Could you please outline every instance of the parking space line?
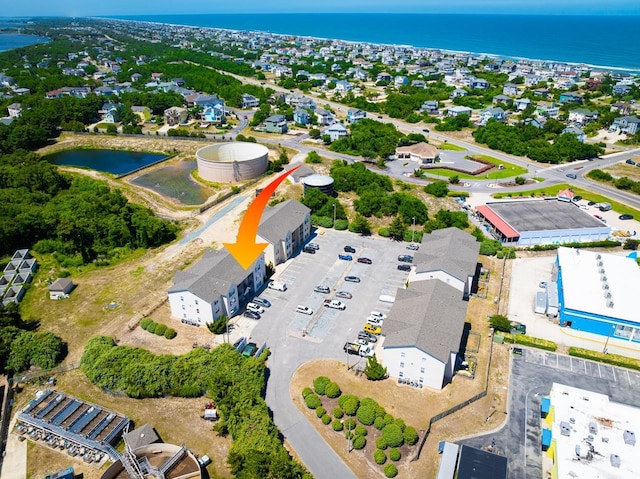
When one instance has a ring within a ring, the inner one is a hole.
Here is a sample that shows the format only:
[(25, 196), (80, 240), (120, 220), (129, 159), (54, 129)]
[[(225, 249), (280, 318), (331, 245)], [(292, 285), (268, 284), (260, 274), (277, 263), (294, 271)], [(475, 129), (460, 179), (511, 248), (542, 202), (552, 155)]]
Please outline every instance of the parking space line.
[(599, 377), (602, 378), (601, 370), (600, 367), (600, 363), (597, 363), (598, 367)]
[(615, 381), (617, 381), (615, 371), (615, 367), (612, 366), (611, 369), (612, 367), (613, 379)]
[(583, 361), (584, 365), (585, 373), (586, 376), (587, 374), (587, 361), (585, 361), (587, 360)]

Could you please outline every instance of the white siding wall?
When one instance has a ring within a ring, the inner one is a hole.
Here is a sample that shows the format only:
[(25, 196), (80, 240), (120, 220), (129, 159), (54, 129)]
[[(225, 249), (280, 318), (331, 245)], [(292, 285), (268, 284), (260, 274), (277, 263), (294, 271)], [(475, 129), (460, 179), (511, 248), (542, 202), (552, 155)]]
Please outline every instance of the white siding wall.
[(172, 316), (179, 319), (184, 319), (201, 324), (213, 322), (214, 318), (214, 305), (209, 304), (192, 293), (187, 291), (177, 292), (169, 293), (169, 300)]
[(538, 244), (548, 244), (574, 242), (588, 242), (605, 240), (608, 238), (611, 228), (605, 225), (601, 227), (585, 228), (581, 228), (561, 230), (545, 230), (521, 232), (518, 246), (530, 246)]
[(423, 271), (421, 272), (417, 271), (413, 276), (408, 279), (412, 281), (432, 280), (436, 279), (457, 289), (460, 291), (464, 291), (465, 286), (465, 282), (460, 280), (441, 270), (435, 271)]
[(433, 357), (414, 347), (406, 347), (402, 348), (398, 347), (386, 348), (385, 346), (384, 350), (383, 363), (391, 377), (397, 378), (401, 377), (419, 381), (422, 379), (423, 385), (438, 390), (442, 389), (445, 376), (445, 364)]

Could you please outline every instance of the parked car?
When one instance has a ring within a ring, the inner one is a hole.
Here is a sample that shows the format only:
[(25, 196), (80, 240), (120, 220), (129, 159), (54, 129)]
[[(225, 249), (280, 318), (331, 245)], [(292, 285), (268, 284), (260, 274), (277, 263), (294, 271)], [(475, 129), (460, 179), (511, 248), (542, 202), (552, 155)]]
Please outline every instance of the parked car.
[(373, 349), (369, 346), (361, 346), (359, 351), (359, 355), (362, 357), (367, 357), (375, 355)]
[(522, 348), (516, 347), (514, 347), (513, 350), (513, 354), (516, 355), (522, 356), (523, 355), (523, 351)]
[(632, 161), (634, 160), (628, 159), (627, 159), (625, 163), (629, 164), (630, 165), (636, 165), (636, 162)]
[(355, 253), (356, 251), (357, 250), (353, 247), (349, 245), (346, 245), (344, 248), (344, 252), (351, 253)]
[(261, 315), (257, 312), (249, 310), (246, 310), (243, 314), (243, 316), (252, 319), (259, 320), (261, 317)]
[(317, 243), (311, 242), (306, 245), (306, 246), (315, 250), (319, 250), (320, 248), (320, 247)]
[(386, 319), (387, 317), (386, 315), (380, 312), (376, 311), (371, 311), (370, 314), (371, 317), (382, 319)]
[(233, 343), (233, 347), (237, 349), (243, 342), (244, 341), (246, 341), (246, 337), (240, 337)]
[(319, 285), (314, 288), (314, 292), (325, 293), (325, 294), (330, 292), (330, 288), (327, 286), (323, 285)]
[(299, 305), (296, 307), (296, 312), (304, 314), (311, 315), (313, 314), (313, 310), (307, 306)]
[(539, 287), (542, 288), (546, 288), (548, 283), (546, 281), (542, 281), (539, 283)]
[(571, 179), (577, 179), (577, 175), (574, 173), (567, 173), (566, 176), (567, 177)]
[(265, 312), (264, 308), (257, 304), (253, 302), (251, 302), (247, 304), (246, 309), (250, 311), (256, 312), (260, 314), (262, 314)]
[(332, 300), (328, 299), (324, 301), (324, 306), (329, 308), (341, 310), (345, 310), (346, 309), (346, 305), (342, 302), (338, 300)]
[(398, 264), (397, 267), (398, 270), (405, 271), (411, 271), (411, 265), (407, 264)]
[(335, 297), (339, 298), (348, 299), (352, 299), (352, 294), (348, 292), (344, 291), (338, 291), (337, 293), (336, 291)]
[(367, 323), (363, 326), (363, 331), (375, 335), (380, 335), (382, 330), (380, 326), (377, 326)]
[(304, 247), (303, 248), (303, 252), (311, 254), (315, 254), (316, 252), (316, 250), (315, 249), (308, 246), (308, 245)]
[(606, 223), (606, 220), (602, 217), (598, 215), (594, 215), (595, 218), (603, 222), (604, 223)]
[(286, 291), (287, 287), (286, 283), (284, 283), (276, 281), (273, 281), (268, 284), (268, 288), (273, 289), (279, 291)]
[(269, 308), (270, 306), (271, 308), (271, 304), (268, 300), (258, 296), (253, 299), (253, 302), (261, 306)]
[(414, 243), (411, 243), (407, 245), (406, 248), (407, 249), (411, 250), (416, 251), (419, 249), (419, 245)]
[(357, 259), (357, 261), (358, 263), (369, 264), (369, 265), (372, 264), (372, 260), (368, 258), (364, 257), (361, 257)]
[(254, 355), (257, 350), (258, 349), (256, 344), (254, 343), (248, 343), (244, 348), (242, 352), (242, 356), (245, 357), (250, 357)]
[(350, 261), (354, 258), (350, 255), (339, 254), (338, 257), (338, 258), (342, 260)]
[(363, 339), (371, 343), (375, 343), (378, 339), (377, 336), (365, 331), (360, 331), (358, 334), (358, 339)]
[(623, 214), (619, 216), (620, 221), (621, 220), (630, 220), (634, 219), (633, 215), (629, 214)]
[(382, 319), (369, 316), (368, 318), (367, 316), (367, 323), (376, 326), (382, 326), (383, 322), (383, 320)]
[(578, 195), (576, 195), (575, 197), (574, 195), (573, 202), (580, 202), (578, 201), (582, 200), (582, 196)]
[(594, 201), (588, 201), (587, 205), (590, 206), (592, 206), (596, 204), (596, 202)]
[(398, 261), (411, 263), (412, 261), (413, 263), (413, 257), (414, 256), (405, 254), (406, 255), (399, 255), (398, 257)]
[(343, 279), (348, 282), (354, 282), (358, 283), (360, 282), (360, 278), (356, 276), (347, 276)]

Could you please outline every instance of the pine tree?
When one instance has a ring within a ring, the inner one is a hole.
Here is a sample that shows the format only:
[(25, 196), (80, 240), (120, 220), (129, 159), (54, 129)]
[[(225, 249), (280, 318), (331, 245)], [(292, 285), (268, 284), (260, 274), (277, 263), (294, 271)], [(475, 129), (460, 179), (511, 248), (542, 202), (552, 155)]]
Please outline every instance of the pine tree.
[(364, 372), (366, 376), (369, 380), (380, 380), (386, 378), (387, 374), (387, 368), (383, 367), (377, 360), (375, 355), (372, 356), (367, 359), (367, 365), (365, 368)]

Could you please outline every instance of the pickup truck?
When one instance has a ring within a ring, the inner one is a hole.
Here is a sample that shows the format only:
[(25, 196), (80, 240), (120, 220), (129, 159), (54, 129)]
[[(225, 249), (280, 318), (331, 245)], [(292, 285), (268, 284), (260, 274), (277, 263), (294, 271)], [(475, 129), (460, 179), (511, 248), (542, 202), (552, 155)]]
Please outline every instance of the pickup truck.
[(327, 307), (340, 310), (344, 310), (346, 309), (346, 305), (342, 302), (338, 300), (336, 300), (326, 299), (324, 302), (324, 306)]
[(359, 355), (360, 351), (360, 345), (356, 343), (346, 342), (343, 348), (346, 353), (354, 355)]

